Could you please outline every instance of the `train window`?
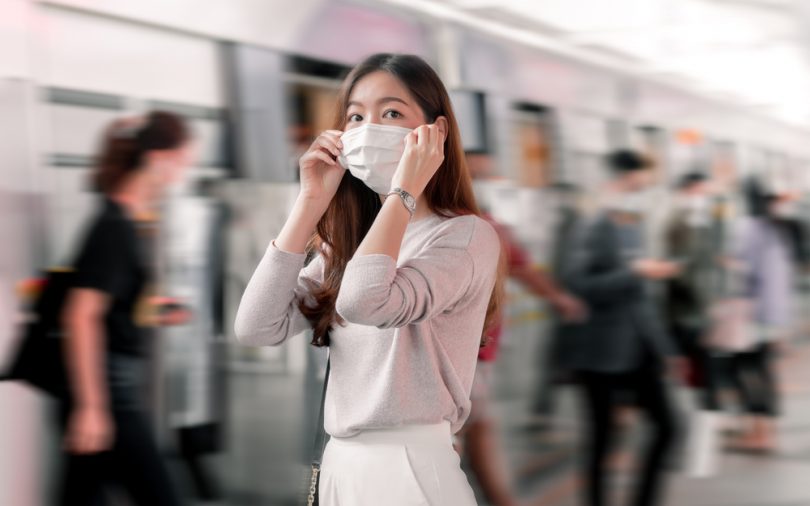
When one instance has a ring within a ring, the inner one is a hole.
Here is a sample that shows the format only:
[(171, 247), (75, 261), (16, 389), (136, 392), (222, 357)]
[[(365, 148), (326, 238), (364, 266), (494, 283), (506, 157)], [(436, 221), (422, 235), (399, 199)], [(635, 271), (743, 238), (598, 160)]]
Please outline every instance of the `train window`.
[(206, 169), (213, 169), (214, 173), (231, 169), (234, 165), (230, 143), (230, 132), (227, 126), (225, 111), (222, 109), (161, 101), (152, 101), (147, 104), (147, 109), (163, 110), (176, 113), (185, 118), (191, 124), (199, 149), (197, 166)]
[(93, 165), (93, 156), (97, 145), (99, 133), (113, 120), (124, 113), (124, 98), (115, 95), (60, 88), (45, 88), (42, 93), (52, 125), (50, 132), (48, 151), (51, 165), (57, 167), (87, 168)]
[(450, 96), (459, 127), (464, 151), (485, 152), (491, 152), (486, 123), (485, 97), (482, 93), (464, 90), (455, 90), (450, 92)]
[(298, 159), (308, 148), (320, 132), (333, 128), (337, 95), (342, 78), (349, 72), (350, 68), (336, 63), (297, 56), (289, 57), (286, 66), (287, 71), (285, 77), (288, 109), (287, 114), (288, 122), (288, 139), (290, 146), (290, 155), (289, 164), (298, 178)]
[(340, 81), (350, 72), (350, 67), (329, 61), (321, 60), (300, 56), (290, 56), (287, 61), (287, 71), (292, 74), (300, 76), (307, 76), (320, 78), (328, 80)]
[(521, 186), (532, 187), (546, 187), (554, 180), (555, 165), (559, 160), (559, 142), (555, 142), (558, 134), (552, 110), (541, 105), (522, 103), (518, 103), (513, 106), (512, 117), (513, 143), (511, 147), (512, 159), (505, 176), (518, 182)]
[(606, 179), (607, 175), (603, 162), (604, 154), (610, 150), (609, 125), (604, 118), (591, 114), (571, 111), (567, 111), (560, 116), (561, 134), (565, 151), (564, 170), (556, 180), (578, 185), (588, 193), (594, 194)]
[(689, 128), (684, 128), (672, 132), (671, 137), (671, 170), (668, 172), (672, 182), (688, 171), (697, 170), (704, 170), (711, 165), (711, 155), (710, 144), (706, 140), (703, 133), (697, 130)]
[(722, 188), (729, 190), (733, 189), (737, 184), (741, 175), (736, 154), (736, 147), (732, 142), (726, 141), (716, 141), (711, 144), (710, 165), (709, 170), (714, 181)]
[(607, 130), (608, 148), (611, 150), (627, 148), (631, 146), (631, 141), (629, 131), (629, 127), (626, 121), (619, 119), (610, 119), (607, 123)]

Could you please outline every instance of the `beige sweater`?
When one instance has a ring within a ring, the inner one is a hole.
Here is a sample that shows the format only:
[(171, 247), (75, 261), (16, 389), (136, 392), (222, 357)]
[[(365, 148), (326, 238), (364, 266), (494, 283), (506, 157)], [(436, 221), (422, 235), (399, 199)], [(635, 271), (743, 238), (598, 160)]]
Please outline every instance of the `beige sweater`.
[[(329, 434), (339, 437), (351, 436), (362, 430), (449, 421), (456, 432), (469, 415), (471, 389), (487, 306), (495, 282), (500, 246), (497, 234), (487, 222), (475, 216), (463, 216), (448, 219), (432, 216), (409, 224), (397, 262), (387, 255), (370, 255), (354, 258), (347, 265), (336, 304), (338, 314), (346, 321), (345, 326), (335, 325), (331, 335), (331, 375), (325, 403), (325, 428)], [(307, 278), (317, 283), (323, 279), (323, 263), (318, 257), (304, 269), (305, 255), (283, 252), (271, 244), (248, 284), (236, 315), (235, 333), (241, 343), (253, 345), (275, 345), (311, 327), (298, 308), (298, 301), (308, 298)]]

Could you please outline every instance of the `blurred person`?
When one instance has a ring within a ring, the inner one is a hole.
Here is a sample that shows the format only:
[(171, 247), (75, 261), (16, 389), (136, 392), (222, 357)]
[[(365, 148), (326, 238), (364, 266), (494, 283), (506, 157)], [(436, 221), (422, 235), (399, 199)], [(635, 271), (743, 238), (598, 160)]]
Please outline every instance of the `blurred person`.
[(661, 325), (652, 299), (645, 286), (648, 280), (667, 280), (678, 274), (678, 266), (672, 262), (644, 257), (641, 218), (636, 195), (651, 183), (650, 161), (634, 151), (620, 150), (610, 154), (606, 159), (613, 176), (604, 189), (605, 207), (595, 218), (578, 232), (577, 244), (564, 278), (567, 286), (589, 306), (589, 318), (585, 324), (565, 326), (560, 340), (559, 361), (575, 374), (583, 392), (588, 422), (585, 427), (588, 447), (586, 463), (587, 505), (596, 506), (606, 504), (607, 459), (614, 436), (615, 411), (623, 394), (630, 393), (652, 423), (652, 438), (641, 466), (633, 504), (639, 506), (658, 504), (664, 463), (675, 437), (675, 419), (664, 378), (664, 367), (674, 352), (674, 347)]
[[(314, 346), (329, 346), (331, 370), (325, 395), (324, 426), (330, 436), (320, 469), (319, 502), (322, 506), (425, 504), (462, 506), (475, 504), (474, 494), (462, 470), (451, 439), (467, 419), (476, 360), (486, 323), (497, 315), (500, 242), (492, 226), (479, 217), (461, 147), (459, 131), (446, 89), (433, 69), (418, 56), (377, 53), (355, 67), (341, 86), (334, 130), (323, 131), (300, 161), (301, 190), (287, 222), (269, 247), (246, 288), (236, 316), (235, 331), (241, 343), (274, 346), (311, 327)], [(318, 254), (305, 268), (307, 251)]]
[[(189, 129), (182, 119), (171, 113), (155, 111), (143, 117), (118, 120), (106, 131), (97, 163), (95, 183), (105, 198), (88, 228), (73, 266), (74, 273), (63, 313), (66, 361), (72, 399), (61, 406), (66, 457), (60, 503), (72, 506), (103, 504), (105, 493), (110, 485), (119, 485), (135, 504), (150, 506), (180, 504), (179, 499), (171, 481), (140, 399), (141, 389), (147, 368), (143, 338), (135, 315), (150, 277), (146, 252), (137, 228), (140, 217), (151, 214), (158, 199), (168, 186), (179, 180), (191, 161), (193, 152)], [(173, 306), (178, 301), (171, 301), (169, 307), (152, 318), (154, 324), (179, 324), (188, 320), (187, 311)]]
[(665, 230), (665, 242), (666, 254), (669, 259), (678, 263), (681, 268), (679, 274), (666, 282), (666, 295), (665, 314), (670, 335), (674, 338), (680, 354), (688, 359), (690, 379), (693, 386), (699, 386), (702, 393), (700, 403), (703, 409), (714, 411), (718, 409), (717, 388), (717, 367), (711, 351), (705, 344), (705, 337), (710, 328), (710, 310), (712, 302), (717, 296), (718, 259), (722, 252), (722, 243), (718, 241), (717, 222), (711, 184), (707, 175), (697, 170), (683, 175), (678, 182), (673, 211)]
[[(550, 271), (556, 276), (560, 276), (567, 270), (577, 231), (580, 226), (582, 217), (581, 208), (581, 189), (575, 185), (564, 181), (551, 185), (557, 217), (552, 238), (553, 248), (550, 260)], [(570, 322), (587, 317), (587, 306), (577, 299), (582, 309), (579, 316), (568, 318), (561, 312), (555, 314), (552, 322), (549, 342), (545, 349), (541, 349), (541, 356), (538, 362), (543, 372), (536, 400), (533, 406), (534, 413), (539, 416), (542, 423), (541, 427), (549, 427), (555, 406), (555, 388), (560, 384), (570, 381), (570, 374), (559, 366), (557, 359), (565, 325)]]
[(735, 446), (742, 449), (767, 452), (775, 449), (775, 427), (774, 418), (778, 415), (779, 393), (772, 363), (792, 319), (796, 249), (794, 233), (788, 221), (792, 201), (789, 196), (767, 191), (756, 179), (747, 181), (746, 191), (749, 202), (749, 217), (739, 223), (735, 232), (734, 259), (743, 267), (746, 277), (744, 290), (752, 303), (752, 341), (746, 349), (733, 354), (731, 361), (733, 378), (748, 418), (748, 423)]
[[(503, 246), (507, 249), (509, 264), (509, 276), (520, 282), (535, 295), (547, 301), (555, 311), (568, 320), (576, 320), (582, 317), (585, 309), (582, 303), (560, 286), (548, 272), (536, 269), (531, 264), (530, 254), (525, 250), (507, 227), (500, 224), (487, 212), (483, 212), (482, 216), (493, 225), (501, 240)], [(492, 159), (490, 155), (484, 152), (470, 151), (466, 153), (466, 160), (471, 175), (474, 181), (488, 179), (492, 173), (491, 165)], [(490, 349), (493, 360), (497, 352), (498, 338), (494, 338), (489, 341), (493, 345), (485, 347), (482, 351), (483, 355), (488, 355)]]
[[(521, 503), (513, 494), (505, 453), (498, 441), (497, 423), (490, 408), (493, 374), (502, 332), (502, 321), (487, 330), (485, 344), (479, 352), (473, 385), (471, 414), (460, 435), (463, 439), (463, 451), (467, 454), (472, 469), (487, 500), (495, 506), (513, 506)], [(582, 303), (562, 289), (547, 273), (532, 266), (530, 257), (507, 227), (498, 223), (490, 214), (484, 212), (483, 217), (492, 225), (498, 234), (508, 265), (508, 276), (522, 283), (532, 294), (544, 299), (567, 320), (581, 319), (586, 313)], [(466, 152), (466, 160), (473, 180), (486, 179), (491, 173), (491, 157), (487, 152)]]

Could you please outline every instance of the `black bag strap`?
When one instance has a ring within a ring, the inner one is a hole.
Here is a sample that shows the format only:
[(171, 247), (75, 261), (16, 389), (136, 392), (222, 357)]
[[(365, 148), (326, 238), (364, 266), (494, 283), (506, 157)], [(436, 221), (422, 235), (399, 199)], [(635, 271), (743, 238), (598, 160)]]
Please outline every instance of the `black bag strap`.
[(306, 502), (307, 506), (318, 506), (319, 502), (318, 491), (320, 470), (323, 456), (327, 440), (327, 435), (324, 429), (324, 420), (325, 400), (330, 371), (330, 360), (328, 357), (320, 405), (318, 420), (316, 430), (316, 437), (314, 443), (309, 487)]
[(325, 401), (330, 372), (331, 361), (328, 357), (320, 404), (318, 421), (316, 431), (316, 437), (314, 443), (312, 464), (320, 469), (320, 467), (327, 442), (327, 435), (324, 426), (324, 419)]

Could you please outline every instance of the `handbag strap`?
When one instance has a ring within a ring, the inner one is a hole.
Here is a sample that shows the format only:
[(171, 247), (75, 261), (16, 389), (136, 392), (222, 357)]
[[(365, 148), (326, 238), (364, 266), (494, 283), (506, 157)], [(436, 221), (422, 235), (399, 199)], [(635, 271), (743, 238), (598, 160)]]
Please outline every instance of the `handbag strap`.
[(327, 441), (327, 435), (324, 426), (324, 419), (325, 401), (330, 372), (331, 359), (328, 357), (320, 404), (318, 421), (316, 431), (316, 437), (314, 442), (312, 463), (314, 468), (316, 466), (320, 468)]

